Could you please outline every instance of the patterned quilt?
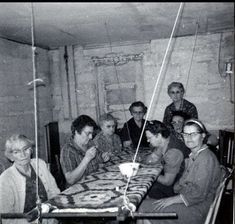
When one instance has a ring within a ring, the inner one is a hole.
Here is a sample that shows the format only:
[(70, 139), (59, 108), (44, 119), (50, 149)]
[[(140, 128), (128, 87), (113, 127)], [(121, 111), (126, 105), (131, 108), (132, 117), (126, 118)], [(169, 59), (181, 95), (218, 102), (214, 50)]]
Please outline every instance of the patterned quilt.
[[(114, 156), (111, 161), (108, 162), (96, 172), (85, 177), (85, 178), (48, 201), (49, 204), (56, 208), (51, 212), (117, 212), (119, 208), (124, 205), (124, 192), (127, 185), (127, 179), (123, 177), (119, 170), (118, 165), (124, 162), (131, 162), (135, 152), (124, 151), (119, 155)], [(161, 168), (147, 165), (141, 164), (136, 176), (132, 177), (129, 183), (128, 188), (126, 193), (127, 199), (134, 207), (134, 211), (136, 209), (151, 186), (161, 172)], [(140, 156), (139, 158), (143, 158), (150, 152), (145, 150), (143, 152), (139, 152)]]

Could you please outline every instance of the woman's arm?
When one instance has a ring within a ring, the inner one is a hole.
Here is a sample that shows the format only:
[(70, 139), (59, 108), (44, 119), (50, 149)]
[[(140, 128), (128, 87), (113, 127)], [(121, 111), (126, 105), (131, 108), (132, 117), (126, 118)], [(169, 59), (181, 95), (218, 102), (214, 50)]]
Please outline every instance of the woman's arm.
[(77, 182), (77, 181), (81, 179), (87, 167), (90, 162), (96, 155), (96, 147), (94, 146), (90, 148), (86, 151), (86, 152), (85, 156), (81, 162), (75, 169), (70, 172), (65, 173), (65, 176), (66, 180), (69, 184), (73, 184)]
[(154, 210), (158, 210), (174, 204), (180, 204), (185, 202), (183, 201), (181, 196), (179, 195), (175, 195), (177, 196), (174, 196), (158, 200), (157, 199), (154, 203), (153, 201), (154, 209)]

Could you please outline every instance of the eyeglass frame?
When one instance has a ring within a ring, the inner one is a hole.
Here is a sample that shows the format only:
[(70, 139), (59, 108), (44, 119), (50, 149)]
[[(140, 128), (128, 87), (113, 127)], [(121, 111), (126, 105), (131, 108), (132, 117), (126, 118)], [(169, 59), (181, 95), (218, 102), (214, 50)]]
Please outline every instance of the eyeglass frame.
[(26, 146), (20, 149), (15, 149), (11, 151), (12, 154), (25, 152), (27, 150), (33, 151), (31, 150), (33, 149), (31, 145), (30, 146)]
[(202, 134), (202, 132), (198, 132), (186, 133), (182, 132), (182, 134), (181, 132), (182, 136), (188, 138), (190, 135), (190, 137), (194, 137), (198, 134)]
[(82, 132), (84, 132), (88, 138), (91, 134), (93, 137), (93, 132), (87, 132), (83, 130)]
[(179, 90), (180, 91), (170, 91), (168, 92), (172, 95), (175, 94), (179, 94), (183, 92)]

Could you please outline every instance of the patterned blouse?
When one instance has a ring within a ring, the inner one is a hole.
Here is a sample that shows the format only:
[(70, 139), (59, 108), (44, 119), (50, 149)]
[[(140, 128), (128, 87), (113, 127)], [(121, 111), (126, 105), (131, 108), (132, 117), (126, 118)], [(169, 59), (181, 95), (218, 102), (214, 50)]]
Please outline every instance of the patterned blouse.
[(93, 141), (94, 141), (95, 145), (97, 146), (99, 151), (104, 152), (112, 152), (117, 153), (121, 151), (122, 149), (122, 144), (120, 138), (117, 134), (111, 135), (113, 136), (108, 137), (104, 135), (103, 130), (96, 135), (96, 136)]
[[(61, 151), (60, 160), (62, 169), (64, 174), (65, 174), (74, 170), (81, 162), (85, 156), (85, 153), (81, 148), (74, 144), (74, 142), (72, 138), (71, 137), (70, 142), (69, 142), (64, 145)], [(97, 171), (98, 167), (99, 169), (99, 164), (103, 162), (98, 154), (97, 155), (94, 159), (91, 160), (86, 169), (83, 175), (84, 176), (85, 176), (93, 172)]]
[[(187, 114), (190, 118), (194, 118), (198, 119), (198, 114), (196, 106), (192, 103), (184, 99), (183, 99), (182, 103), (178, 111), (181, 111)], [(172, 103), (166, 107), (164, 114), (163, 123), (164, 123), (168, 126), (172, 125), (171, 124), (172, 115), (173, 111), (177, 111), (177, 109), (175, 107), (174, 103)]]

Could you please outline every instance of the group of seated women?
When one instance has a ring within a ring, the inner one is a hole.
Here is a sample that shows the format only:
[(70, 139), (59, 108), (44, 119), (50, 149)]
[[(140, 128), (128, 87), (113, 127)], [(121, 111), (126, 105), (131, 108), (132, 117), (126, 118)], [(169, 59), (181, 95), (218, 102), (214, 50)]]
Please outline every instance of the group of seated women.
[[(69, 140), (61, 149), (60, 162), (68, 187), (93, 172), (110, 160), (112, 156), (121, 152), (123, 148), (151, 147), (153, 152), (146, 158), (145, 163), (162, 167), (162, 171), (140, 206), (138, 211), (145, 212), (160, 211), (177, 212), (178, 220), (163, 219), (159, 220), (138, 220), (137, 223), (191, 223), (200, 224), (204, 221), (215, 194), (216, 189), (220, 181), (221, 173), (219, 162), (216, 157), (207, 146), (208, 140), (208, 133), (202, 122), (198, 120), (198, 113), (195, 105), (183, 98), (185, 91), (182, 83), (174, 82), (168, 86), (168, 93), (173, 102), (165, 108), (163, 122), (155, 120), (147, 122), (144, 118), (147, 108), (142, 101), (133, 102), (129, 108), (132, 118), (126, 122), (120, 132), (116, 135), (117, 120), (109, 113), (101, 115), (97, 124), (91, 117), (82, 114), (71, 123), (71, 136)], [(0, 213), (27, 213), (37, 205), (37, 194), (35, 185), (36, 173), (36, 160), (31, 158), (34, 143), (23, 135), (13, 135), (6, 141), (5, 154), (8, 159), (13, 162), (12, 166), (3, 172), (0, 177)], [(39, 158), (38, 193), (42, 203), (60, 192), (53, 177), (48, 170), (45, 162)], [(9, 219), (7, 223), (28, 223), (26, 219), (16, 220)]]

